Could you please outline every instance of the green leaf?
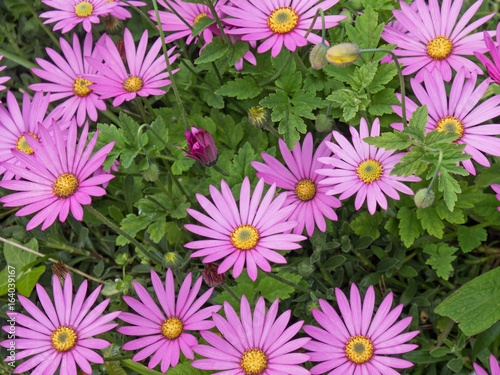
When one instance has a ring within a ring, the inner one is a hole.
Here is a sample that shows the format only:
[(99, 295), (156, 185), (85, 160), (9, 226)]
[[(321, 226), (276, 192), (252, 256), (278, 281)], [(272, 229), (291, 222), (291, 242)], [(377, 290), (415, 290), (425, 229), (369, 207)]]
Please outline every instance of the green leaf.
[(424, 142), (425, 127), (427, 123), (428, 119), (428, 113), (427, 106), (426, 105), (419, 107), (413, 112), (412, 117), (409, 122), (409, 126), (406, 127), (402, 132), (403, 134), (411, 136), (414, 139), (422, 143)]
[(435, 207), (431, 206), (432, 207), (421, 208), (417, 208), (417, 215), (418, 219), (420, 219), (422, 227), (425, 230), (431, 235), (436, 237), (440, 239), (443, 237), (443, 230), (445, 226), (442, 220), (438, 214)]
[(439, 191), (443, 192), (443, 197), (445, 201), (447, 207), (450, 211), (454, 210), (455, 203), (457, 200), (457, 193), (461, 193), (461, 189), (456, 179), (448, 173), (441, 168), (439, 177), (438, 178), (439, 181), (438, 188)]
[(194, 37), (198, 36), (200, 33), (208, 27), (216, 22), (215, 19), (213, 19), (207, 16), (205, 16), (200, 18), (193, 24), (192, 29), (191, 36)]
[(147, 232), (150, 234), (150, 237), (153, 242), (158, 243), (163, 237), (166, 234), (167, 230), (167, 223), (163, 221), (159, 220), (157, 220), (148, 226)]
[(368, 63), (356, 68), (351, 78), (348, 82), (353, 89), (358, 92), (363, 90), (369, 86), (375, 76), (377, 69), (378, 63)]
[(364, 236), (371, 236), (375, 241), (380, 235), (379, 229), (383, 220), (382, 216), (378, 211), (373, 215), (366, 211), (364, 211), (350, 223), (350, 227), (354, 232), (356, 234), (361, 237)]
[(373, 94), (377, 93), (385, 89), (387, 83), (388, 83), (397, 75), (397, 71), (396, 67), (394, 63), (388, 64), (377, 64), (378, 68), (375, 75), (369, 88), (370, 93)]
[(379, 148), (384, 148), (387, 150), (395, 150), (393, 149), (401, 150), (405, 150), (409, 148), (412, 143), (402, 132), (398, 131), (393, 133), (391, 132), (382, 133), (380, 136), (374, 137), (367, 137), (363, 139), (367, 144), (374, 145)]
[(460, 247), (464, 253), (468, 253), (476, 248), (481, 245), (482, 242), (487, 240), (487, 235), (488, 237), (487, 231), (483, 228), (475, 228), (464, 226), (460, 226), (457, 232), (458, 236), (458, 240)]
[[(145, 216), (137, 216), (134, 214), (129, 214), (121, 221), (120, 226), (122, 230), (123, 230), (132, 237), (134, 237), (140, 231), (146, 228), (151, 222), (149, 217)], [(117, 244), (122, 245), (130, 242), (122, 236), (117, 237)]]
[(488, 328), (500, 319), (500, 268), (496, 268), (464, 284), (459, 290), (454, 292), (435, 309), (435, 313), (449, 317), (459, 324), (459, 326), (466, 335), (471, 336), (483, 331)]
[(429, 254), (430, 258), (426, 262), (426, 264), (430, 265), (436, 272), (438, 276), (448, 281), (450, 274), (453, 270), (453, 266), (450, 264), (457, 258), (453, 254), (459, 249), (455, 247), (451, 247), (444, 243), (440, 243), (438, 244), (428, 244), (423, 248), (424, 253)]
[(20, 294), (26, 297), (29, 297), (33, 289), (39, 278), (45, 270), (46, 266), (41, 266), (33, 268), (28, 272), (23, 274), (16, 283), (16, 287)]
[(395, 174), (399, 176), (403, 176), (407, 177), (413, 174), (418, 175), (422, 173), (427, 169), (428, 165), (427, 163), (422, 161), (422, 157), (425, 155), (425, 151), (419, 147), (414, 147), (402, 157), (400, 162), (396, 164), (394, 168), (390, 174)]
[(238, 100), (249, 99), (253, 98), (259, 95), (263, 90), (263, 88), (258, 86), (254, 78), (247, 76), (228, 82), (214, 92), (217, 93), (215, 94), (232, 97), (236, 97)]
[[(16, 271), (16, 278), (18, 279), (20, 276), (20, 272), (23, 267), (34, 261), (37, 257), (36, 255), (26, 251), (20, 249), (14, 246), (4, 242), (4, 247), (3, 251), (4, 257), (8, 265), (15, 267)], [(32, 238), (29, 242), (21, 246), (23, 246), (35, 251), (38, 251), (38, 243), (36, 239)]]
[(121, 360), (120, 362), (127, 367), (141, 375), (163, 375), (162, 373), (154, 370), (149, 370), (148, 368), (141, 364), (128, 359), (125, 360)]
[(236, 64), (240, 59), (244, 57), (245, 53), (249, 50), (249, 44), (240, 40), (230, 46), (228, 52), (228, 62), (230, 66), (232, 66)]
[(400, 236), (406, 247), (410, 247), (413, 243), (415, 239), (419, 237), (421, 233), (421, 226), (416, 214), (416, 212), (405, 206), (401, 208), (398, 212), (397, 217), (399, 220), (399, 232)]
[(381, 34), (385, 24), (378, 24), (378, 14), (369, 6), (364, 11), (362, 15), (356, 17), (355, 28), (351, 25), (346, 25), (346, 31), (351, 41), (363, 49), (376, 48), (380, 39)]
[(231, 176), (240, 176), (240, 181), (244, 179), (245, 177), (250, 175), (253, 169), (250, 162), (255, 160), (255, 154), (253, 149), (247, 141), (244, 146), (239, 149), (238, 154), (234, 155), (233, 163), (231, 166)]
[(391, 106), (399, 103), (395, 94), (393, 88), (385, 88), (372, 96), (371, 101), (368, 108), (368, 112), (373, 115), (377, 116), (381, 116), (388, 113), (394, 113)]
[[(265, 275), (261, 280), (258, 285), (257, 289), (261, 292), (262, 296), (270, 302), (274, 302), (275, 299), (278, 298), (283, 300), (289, 298), (295, 291), (295, 287), (283, 283), (279, 281), (264, 274)], [(288, 273), (278, 273), (278, 277), (279, 276), (291, 282), (298, 284), (303, 278), (299, 275)]]
[[(236, 285), (230, 287), (233, 292), (237, 295), (240, 300), (244, 294), (249, 301), (251, 303), (255, 294), (256, 283), (251, 280), (245, 271), (236, 279)], [(215, 303), (222, 304), (227, 301), (234, 308), (239, 308), (239, 302), (236, 302), (232, 296), (227, 292), (225, 291), (213, 298)], [(261, 276), (259, 273), (259, 277)]]
[(228, 52), (228, 46), (221, 37), (215, 36), (211, 43), (207, 44), (201, 52), (199, 57), (195, 61), (196, 64), (200, 64), (212, 62), (217, 60), (225, 56)]
[(105, 364), (108, 375), (127, 375), (127, 373), (121, 367), (119, 363), (119, 362), (106, 361)]

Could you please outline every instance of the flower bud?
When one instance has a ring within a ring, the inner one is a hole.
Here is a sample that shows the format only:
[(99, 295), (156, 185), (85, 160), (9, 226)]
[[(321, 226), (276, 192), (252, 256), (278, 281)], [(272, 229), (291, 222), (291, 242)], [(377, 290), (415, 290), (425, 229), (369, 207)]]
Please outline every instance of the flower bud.
[(214, 165), (218, 157), (218, 152), (216, 146), (212, 137), (210, 133), (201, 129), (203, 128), (197, 129), (193, 126), (190, 131), (186, 130), (185, 135), (188, 143), (189, 151), (182, 149), (188, 153), (183, 156), (192, 158), (198, 161), (202, 164), (206, 166)]
[(225, 275), (224, 273), (220, 274), (219, 275), (217, 271), (219, 266), (215, 263), (210, 263), (204, 268), (203, 273), (203, 277), (206, 284), (211, 287), (216, 287), (221, 285), (225, 283)]
[(66, 266), (62, 261), (59, 261), (52, 266), (52, 270), (53, 274), (57, 275), (61, 283), (64, 283), (65, 278), (69, 271)]
[(261, 128), (265, 126), (268, 122), (269, 120), (269, 116), (267, 110), (260, 106), (256, 106), (251, 108), (248, 110), (248, 120), (250, 124), (256, 128)]
[(121, 20), (114, 16), (110, 14), (109, 14), (104, 17), (103, 18), (103, 22), (105, 29), (108, 34), (115, 34), (121, 30), (123, 24), (122, 24)]
[(319, 70), (323, 69), (328, 63), (327, 59), (326, 58), (326, 54), (329, 48), (326, 44), (322, 43), (317, 43), (312, 49), (309, 56), (310, 58), (311, 65), (314, 69)]
[(176, 268), (180, 266), (182, 261), (182, 259), (180, 255), (176, 252), (168, 252), (164, 257), (164, 264), (165, 268)]
[(157, 180), (159, 175), (159, 169), (156, 163), (150, 163), (149, 164), (148, 168), (142, 171), (141, 170), (143, 177), (146, 181), (153, 182)]
[(324, 114), (319, 114), (316, 118), (315, 123), (315, 127), (318, 132), (328, 132), (332, 131), (334, 124), (334, 119)]
[(414, 199), (415, 203), (418, 208), (425, 208), (430, 207), (434, 203), (435, 195), (434, 191), (430, 190), (427, 189), (429, 188), (425, 188), (418, 190), (414, 197)]
[(336, 66), (342, 67), (351, 65), (357, 60), (360, 54), (359, 46), (351, 43), (341, 43), (329, 48), (326, 54), (326, 58), (328, 62)]

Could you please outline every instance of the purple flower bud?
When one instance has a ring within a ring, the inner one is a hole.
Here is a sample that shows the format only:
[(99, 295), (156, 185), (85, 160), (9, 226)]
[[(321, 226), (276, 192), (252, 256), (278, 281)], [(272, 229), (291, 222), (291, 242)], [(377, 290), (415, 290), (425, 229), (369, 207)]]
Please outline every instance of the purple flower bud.
[(213, 139), (210, 133), (201, 129), (203, 128), (197, 129), (193, 126), (190, 131), (186, 130), (185, 133), (188, 145), (190, 151), (183, 149), (187, 154), (183, 156), (190, 157), (198, 161), (202, 164), (206, 166), (211, 166), (216, 162), (218, 155), (217, 149)]

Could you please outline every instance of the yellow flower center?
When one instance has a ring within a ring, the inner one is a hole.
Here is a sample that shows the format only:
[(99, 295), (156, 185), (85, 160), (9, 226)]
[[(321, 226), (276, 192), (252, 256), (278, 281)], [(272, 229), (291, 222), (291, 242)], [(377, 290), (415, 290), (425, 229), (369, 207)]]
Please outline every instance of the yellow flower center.
[(367, 362), (372, 357), (373, 353), (373, 346), (371, 341), (367, 338), (363, 336), (359, 335), (360, 336), (351, 337), (347, 343), (345, 349), (346, 354), (349, 360), (354, 363), (359, 364)]
[(71, 349), (75, 346), (77, 339), (77, 334), (71, 327), (61, 326), (53, 332), (51, 336), (53, 346), (57, 351), (61, 352), (65, 352)]
[(136, 92), (142, 89), (143, 85), (143, 80), (140, 78), (135, 76), (131, 76), (125, 81), (123, 85), (124, 89), (128, 92)]
[(368, 184), (380, 179), (383, 172), (383, 168), (381, 164), (376, 160), (370, 158), (370, 159), (360, 163), (356, 171), (360, 179), (364, 182)]
[(452, 42), (446, 37), (442, 36), (438, 36), (430, 40), (427, 45), (427, 50), (430, 57), (435, 60), (442, 60), (447, 58), (451, 54), (453, 47)]
[(267, 112), (263, 107), (259, 106), (254, 106), (256, 107), (251, 107), (248, 111), (248, 117), (250, 124), (258, 128), (260, 128), (264, 126), (267, 121)]
[(439, 133), (444, 131), (448, 133), (454, 132), (455, 133), (459, 135), (459, 137), (457, 140), (461, 138), (463, 134), (464, 130), (462, 122), (457, 118), (453, 116), (447, 116), (439, 121), (436, 127)]
[(252, 349), (245, 351), (241, 359), (241, 366), (244, 372), (248, 375), (258, 375), (262, 373), (266, 369), (268, 360), (264, 352), (259, 349)]
[(77, 190), (79, 186), (79, 182), (76, 177), (72, 174), (61, 174), (54, 183), (52, 191), (58, 197), (62, 199), (68, 198), (74, 194)]
[(268, 19), (268, 25), (273, 32), (281, 34), (287, 33), (293, 30), (297, 25), (298, 21), (298, 17), (297, 12), (290, 7), (280, 6), (272, 12)]
[(94, 83), (92, 82), (81, 78), (77, 78), (74, 82), (73, 87), (73, 89), (76, 95), (80, 97), (85, 97), (89, 95), (92, 91), (91, 89), (87, 87), (89, 85)]
[(255, 227), (248, 225), (242, 225), (233, 230), (231, 237), (231, 241), (235, 247), (241, 250), (248, 250), (254, 248), (258, 242), (259, 236), (257, 229)]
[(89, 16), (93, 13), (93, 5), (87, 1), (83, 1), (76, 5), (75, 6), (75, 13), (78, 17), (85, 18)]
[(201, 19), (208, 16), (207, 15), (206, 13), (202, 13), (197, 16), (196, 17), (194, 20), (193, 25), (195, 24)]
[(306, 179), (302, 179), (304, 180), (299, 181), (296, 186), (295, 189), (295, 193), (300, 200), (306, 202), (311, 200), (314, 198), (317, 191), (316, 185), (313, 181)]
[(167, 319), (163, 324), (162, 327), (162, 332), (164, 336), (171, 340), (173, 340), (180, 336), (183, 331), (183, 327), (184, 325), (181, 320), (175, 317)]
[[(17, 139), (16, 144), (16, 149), (21, 151), (25, 153), (30, 155), (34, 153), (34, 152), (26, 140), (25, 136), (23, 135), (22, 135)], [(32, 135), (37, 141), (38, 139), (38, 138), (35, 134), (31, 133), (28, 134)]]

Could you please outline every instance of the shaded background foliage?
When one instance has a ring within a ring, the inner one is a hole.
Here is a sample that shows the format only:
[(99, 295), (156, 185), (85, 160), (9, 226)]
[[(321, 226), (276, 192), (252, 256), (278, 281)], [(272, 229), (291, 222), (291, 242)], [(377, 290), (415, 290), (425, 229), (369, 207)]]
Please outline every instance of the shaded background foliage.
[[(241, 74), (234, 69), (234, 62), (247, 50), (243, 43), (228, 47), (218, 37), (199, 55), (199, 45), (187, 45), (181, 40), (176, 42), (181, 55), (175, 67), (180, 69), (175, 78), (191, 124), (212, 133), (219, 151), (217, 165), (228, 177), (213, 168), (205, 168), (185, 157), (180, 147), (186, 147), (183, 122), (173, 94), (139, 100), (100, 113), (98, 149), (113, 140), (117, 143), (104, 164), (106, 169), (119, 159), (121, 169), (107, 187), (108, 195), (93, 202), (93, 206), (146, 246), (154, 258), (149, 258), (125, 238), (116, 234), (87, 212), (82, 223), (71, 218), (42, 232), (38, 228), (26, 233), (26, 217), (14, 217), (15, 210), (0, 208), (1, 236), (44, 255), (39, 257), (4, 242), (0, 255), (0, 296), (6, 293), (7, 275), (6, 264), (16, 266), (18, 293), (29, 297), (36, 282), (50, 287), (50, 258), (59, 260), (105, 283), (100, 299), (111, 297), (110, 310), (128, 310), (120, 296), (133, 294), (132, 279), (148, 286), (151, 268), (163, 274), (166, 266), (174, 268), (182, 275), (191, 271), (198, 277), (204, 269), (200, 259), (189, 259), (190, 252), (182, 246), (194, 238), (182, 225), (191, 222), (185, 208), (198, 206), (195, 193), (208, 195), (209, 184), (219, 187), (222, 177), (227, 181), (237, 200), (243, 177), (249, 176), (253, 186), (257, 180), (251, 161), (261, 161), (261, 151), (280, 158), (275, 135), (252, 127), (247, 118), (248, 109), (259, 104), (268, 110), (271, 120), (291, 147), (307, 131), (313, 131), (316, 147), (326, 135), (315, 128), (315, 119), (329, 110), (339, 131), (348, 135), (347, 124), (357, 126), (361, 117), (380, 118), (383, 131), (389, 131), (389, 124), (399, 120), (390, 107), (398, 102), (394, 93), (400, 91), (394, 65), (378, 64), (385, 54), (363, 55), (364, 60), (345, 68), (329, 66), (319, 72), (309, 67), (307, 46), (285, 66), (290, 54), (284, 50), (274, 59), (267, 54), (257, 54), (257, 67), (246, 64)], [(500, 274), (500, 213), (489, 185), (500, 182), (500, 158), (490, 157), (492, 168), (477, 167), (477, 176), (453, 176), (461, 187), (452, 211), (437, 188), (435, 205), (427, 208), (416, 208), (412, 197), (402, 195), (400, 201), (390, 201), (388, 210), (371, 215), (364, 209), (355, 212), (352, 197), (336, 210), (340, 220), (327, 223), (326, 234), (318, 231), (300, 249), (287, 254), (287, 265), (273, 265), (273, 272), (290, 283), (283, 283), (260, 272), (256, 282), (252, 282), (245, 273), (236, 280), (229, 277), (227, 283), (238, 296), (245, 294), (253, 307), (260, 295), (270, 302), (279, 297), (281, 310), (291, 309), (295, 319), (313, 323), (311, 308), (318, 308), (318, 298), (326, 298), (334, 304), (334, 288), (347, 289), (354, 281), (364, 293), (370, 284), (376, 286), (377, 305), (389, 291), (395, 294), (395, 303), (406, 304), (402, 315), (414, 317), (409, 329), (422, 331), (413, 341), (419, 345), (419, 349), (403, 356), (416, 364), (403, 374), (469, 374), (475, 361), (486, 364), (490, 353), (499, 358), (500, 336)], [(29, 84), (41, 81), (28, 70), (35, 67), (35, 57), (46, 57), (45, 47), (59, 48), (56, 35), (36, 17), (43, 9), (39, 1), (0, 0), (0, 54), (12, 79), (6, 83), (19, 100)], [(352, 18), (327, 31), (330, 43), (350, 41), (365, 49), (381, 46), (380, 34), (384, 23), (390, 20), (395, 2), (378, 0), (357, 0), (335, 6), (331, 12), (337, 14), (346, 6), (363, 12), (353, 24)], [(103, 337), (114, 344), (102, 352), (106, 365), (94, 366), (95, 373), (124, 374), (128, 373), (157, 374), (130, 360), (130, 353), (121, 350), (125, 337), (109, 331)], [(496, 283), (497, 295), (482, 294), (482, 278), (460, 294), (452, 293), (461, 286), (491, 270), (487, 279)], [(135, 14), (126, 24), (137, 40), (145, 28), (156, 34), (150, 23)], [(174, 375), (197, 375), (205, 372), (194, 369), (184, 357), (180, 365), (168, 371)], [(150, 167), (146, 153), (160, 170), (157, 181), (149, 182), (143, 177)], [(212, 299), (212, 303), (235, 302), (226, 291), (218, 288)], [(477, 14), (483, 15), (498, 11), (498, 2), (484, 2)], [(424, 179), (409, 186), (415, 191), (429, 185)], [(498, 85), (492, 85), (484, 97), (500, 93)], [(494, 17), (484, 28), (494, 30), (499, 17)], [(77, 286), (84, 280), (82, 276), (73, 274)], [(3, 325), (6, 318), (3, 306), (0, 321)], [(0, 372), (8, 373), (7, 366), (1, 363)], [(120, 30), (112, 34), (115, 41), (122, 34)], [(105, 29), (101, 23), (97, 28), (101, 34)], [(451, 294), (451, 299), (436, 309)]]

